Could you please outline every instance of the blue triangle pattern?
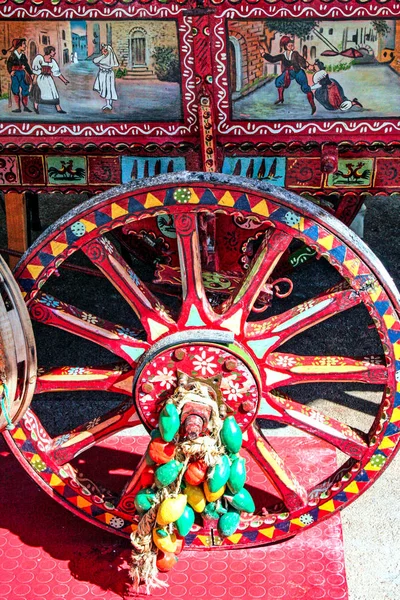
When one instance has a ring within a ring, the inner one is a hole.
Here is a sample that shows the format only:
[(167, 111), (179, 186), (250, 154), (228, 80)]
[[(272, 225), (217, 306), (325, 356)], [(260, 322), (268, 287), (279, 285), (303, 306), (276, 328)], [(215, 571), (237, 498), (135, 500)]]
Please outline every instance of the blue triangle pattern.
[(400, 407), (400, 393), (396, 393), (395, 395), (394, 402), (394, 408), (398, 407), (399, 405)]
[(44, 252), (39, 252), (38, 257), (42, 265), (46, 267), (47, 266), (54, 260), (54, 256)]
[(346, 253), (346, 247), (344, 246), (339, 246), (335, 248), (333, 248), (330, 252), (330, 254), (335, 257), (337, 261), (341, 263), (344, 261)]
[(111, 217), (100, 211), (96, 211), (95, 216), (95, 222), (97, 226), (100, 226), (110, 222), (112, 219)]
[[(77, 496), (77, 493), (67, 485), (66, 485), (64, 489), (63, 496), (66, 498), (73, 498)], [(101, 511), (104, 512), (104, 511), (105, 510)]]
[(314, 240), (318, 240), (319, 234), (319, 230), (317, 226), (315, 225), (313, 225), (313, 226), (303, 232), (304, 234), (308, 236), (312, 239)]
[[(389, 303), (385, 301), (377, 301), (376, 303), (375, 301), (375, 306), (380, 314), (383, 315), (386, 313), (389, 307)], [(400, 332), (398, 332), (399, 337), (400, 336)], [(390, 335), (390, 329), (389, 331), (389, 337)]]
[(190, 546), (193, 542), (196, 537), (197, 537), (196, 534), (190, 534), (189, 532), (189, 534), (185, 536), (185, 542), (187, 546)]
[(347, 495), (346, 493), (342, 491), (334, 496), (333, 499), (335, 501), (341, 502), (342, 503), (347, 501), (348, 499)]
[(245, 194), (244, 194), (238, 198), (235, 203), (234, 208), (236, 208), (242, 210), (251, 210), (247, 195)]
[(361, 470), (359, 474), (358, 473), (354, 480), (357, 481), (361, 481), (365, 482), (369, 481), (369, 477), (365, 470)]
[[(390, 340), (393, 344), (400, 340), (400, 331), (398, 330), (388, 330), (388, 336)], [(382, 303), (380, 304), (385, 304), (383, 303)]]
[(389, 423), (389, 424), (385, 432), (385, 436), (390, 436), (400, 432), (400, 427), (399, 427), (393, 423)]
[(287, 520), (280, 523), (275, 524), (276, 529), (278, 529), (284, 532), (288, 532), (290, 528), (290, 522), (291, 521)]
[(249, 532), (244, 531), (242, 536), (248, 539), (253, 542), (257, 539), (258, 535), (258, 531), (247, 531)]
[(78, 238), (73, 232), (69, 226), (66, 231), (66, 237), (68, 244), (72, 245), (71, 244), (75, 243)]
[(174, 197), (174, 190), (173, 188), (169, 188), (166, 193), (164, 201), (164, 205), (166, 206), (175, 205), (176, 203), (176, 201)]
[(35, 282), (35, 280), (31, 279), (19, 279), (19, 285), (22, 287), (23, 291), (28, 292), (31, 290)]
[(210, 189), (206, 189), (202, 195), (200, 199), (200, 204), (204, 204), (213, 205), (217, 204), (217, 200), (213, 193), (212, 193)]
[(128, 201), (128, 212), (131, 213), (135, 212), (139, 210), (143, 210), (143, 204), (138, 201), (135, 197), (131, 196)]
[(91, 513), (94, 517), (98, 516), (102, 514), (104, 514), (104, 508), (100, 508), (99, 506), (93, 505), (92, 505), (91, 509)]
[(27, 452), (36, 453), (36, 451), (31, 441), (30, 440), (26, 440), (23, 444), (22, 446), (22, 450), (23, 452)]

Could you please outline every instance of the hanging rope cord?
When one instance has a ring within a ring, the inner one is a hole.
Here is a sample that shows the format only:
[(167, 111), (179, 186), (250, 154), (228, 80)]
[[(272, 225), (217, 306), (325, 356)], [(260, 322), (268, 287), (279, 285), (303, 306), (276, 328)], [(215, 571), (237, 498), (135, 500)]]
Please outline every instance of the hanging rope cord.
[[(152, 537), (153, 530), (156, 525), (156, 519), (159, 506), (164, 499), (175, 497), (179, 494), (183, 476), (190, 460), (194, 457), (201, 459), (210, 467), (214, 466), (224, 452), (219, 435), (223, 423), (219, 415), (218, 403), (209, 396), (207, 386), (195, 381), (190, 390), (186, 390), (182, 385), (178, 387), (171, 399), (180, 414), (183, 408), (188, 402), (201, 404), (205, 404), (211, 408), (211, 414), (209, 424), (209, 435), (177, 443), (176, 457), (183, 465), (177, 480), (157, 492), (153, 505), (142, 517), (135, 532), (131, 534), (131, 542), (134, 549), (130, 574), (137, 591), (142, 581), (145, 585), (148, 594), (152, 589), (168, 587), (167, 583), (158, 579), (158, 570), (156, 565), (157, 553)], [(173, 522), (168, 527), (171, 534), (173, 530)]]

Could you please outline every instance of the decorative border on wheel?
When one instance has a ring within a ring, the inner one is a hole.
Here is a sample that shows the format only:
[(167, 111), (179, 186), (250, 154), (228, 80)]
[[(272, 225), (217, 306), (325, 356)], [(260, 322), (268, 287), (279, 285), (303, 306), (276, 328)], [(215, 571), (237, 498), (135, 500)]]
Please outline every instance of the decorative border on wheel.
[[(174, 197), (174, 187), (165, 187), (169, 184), (187, 190), (185, 203), (199, 209), (213, 207), (226, 211), (232, 209), (245, 210), (280, 224), (312, 247), (318, 247), (324, 257), (339, 270), (343, 277), (351, 277), (354, 289), (363, 295), (372, 316), (378, 316), (387, 331), (379, 330), (387, 362), (395, 361), (396, 381), (389, 382), (376, 422), (377, 426), (375, 446), (364, 457), (364, 463), (348, 462), (318, 489), (310, 502), (308, 511), (289, 519), (289, 513), (249, 517), (248, 521), (242, 523), (243, 529), (223, 541), (224, 546), (258, 545), (292, 536), (304, 527), (326, 518), (334, 511), (353, 500), (369, 486), (394, 453), (400, 437), (400, 322), (389, 297), (356, 252), (337, 239), (330, 230), (320, 224), (323, 220), (333, 229), (335, 222), (330, 215), (296, 197), (297, 206), (301, 207), (303, 214), (296, 213), (290, 203), (295, 197), (266, 185), (248, 183), (245, 187), (239, 178), (202, 174), (197, 176), (179, 174), (171, 178), (156, 178), (105, 193), (96, 200), (87, 202), (79, 208), (80, 223), (91, 237), (108, 230), (107, 224), (121, 225), (136, 216), (142, 216), (143, 212), (179, 204)], [(21, 463), (29, 462), (35, 470), (36, 481), (43, 487), (52, 489), (54, 497), (62, 503), (68, 503), (72, 511), (82, 510), (101, 527), (114, 529), (116, 534), (127, 535), (135, 528), (135, 524), (128, 520), (111, 505), (94, 499), (76, 480), (70, 478), (71, 485), (66, 485), (42, 460), (40, 455), (50, 440), (33, 414), (29, 410), (20, 426), (8, 435), (10, 445)], [(61, 231), (55, 226), (34, 244), (35, 255), (29, 263), (21, 261), (16, 273), (23, 295), (28, 303), (38, 289), (35, 279), (38, 275), (50, 276), (57, 268), (76, 248), (70, 246), (78, 239), (70, 225), (77, 222), (74, 215)], [(193, 532), (186, 537), (186, 545), (203, 548), (210, 545), (209, 537)], [(395, 386), (394, 403), (390, 406), (391, 386)], [(388, 284), (389, 292), (398, 300), (396, 293)], [(283, 206), (278, 206), (270, 195), (282, 202)], [(382, 266), (381, 278), (385, 280), (387, 276)], [(108, 200), (116, 196), (119, 200), (107, 204)], [(26, 438), (29, 430), (34, 443)], [(368, 264), (368, 250), (365, 246), (366, 260)], [(394, 353), (386, 342), (391, 342)], [(214, 182), (221, 187), (216, 190)], [(236, 184), (241, 190), (234, 189)]]

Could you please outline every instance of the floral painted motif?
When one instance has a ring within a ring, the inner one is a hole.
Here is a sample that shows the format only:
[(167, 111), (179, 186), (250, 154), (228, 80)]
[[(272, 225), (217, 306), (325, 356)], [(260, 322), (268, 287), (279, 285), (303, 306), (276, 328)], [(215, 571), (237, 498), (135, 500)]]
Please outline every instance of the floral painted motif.
[(216, 367), (217, 369), (217, 364), (213, 363), (214, 358), (213, 356), (207, 357), (206, 351), (203, 350), (200, 355), (195, 355), (193, 362), (194, 370), (201, 373), (204, 376), (208, 374), (210, 375), (214, 374)]
[(280, 355), (279, 355), (276, 360), (276, 364), (277, 366), (286, 367), (291, 367), (295, 366), (296, 362), (297, 362), (295, 358), (290, 356)]
[(57, 308), (59, 305), (60, 307), (60, 302), (51, 296), (44, 294), (41, 299), (41, 303), (48, 307)]
[(152, 383), (159, 382), (161, 387), (165, 387), (168, 391), (172, 386), (176, 384), (176, 376), (173, 370), (168, 370), (167, 367), (163, 367), (163, 369), (157, 371), (156, 375), (151, 378)]
[(91, 324), (95, 324), (98, 322), (98, 318), (90, 313), (82, 312), (81, 316), (83, 320)]

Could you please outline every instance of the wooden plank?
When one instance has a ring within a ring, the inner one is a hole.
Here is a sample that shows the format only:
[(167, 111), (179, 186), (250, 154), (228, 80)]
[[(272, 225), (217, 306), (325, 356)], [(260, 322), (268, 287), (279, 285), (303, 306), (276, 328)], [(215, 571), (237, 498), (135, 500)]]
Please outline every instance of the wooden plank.
[[(24, 253), (28, 246), (26, 206), (25, 193), (6, 192), (5, 195), (5, 201), (6, 223), (8, 246), (11, 249)], [(12, 270), (17, 263), (19, 259), (16, 257), (9, 256), (9, 265)]]

